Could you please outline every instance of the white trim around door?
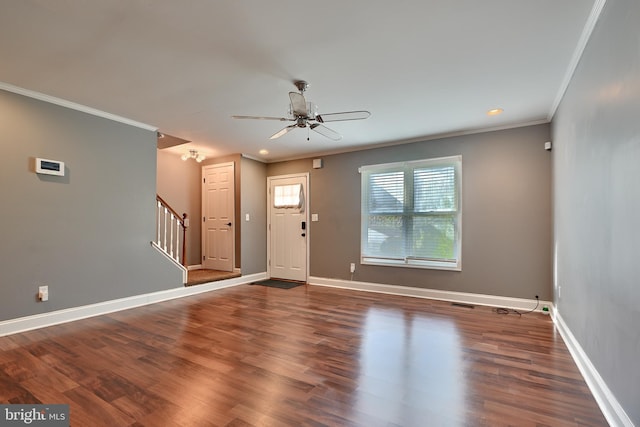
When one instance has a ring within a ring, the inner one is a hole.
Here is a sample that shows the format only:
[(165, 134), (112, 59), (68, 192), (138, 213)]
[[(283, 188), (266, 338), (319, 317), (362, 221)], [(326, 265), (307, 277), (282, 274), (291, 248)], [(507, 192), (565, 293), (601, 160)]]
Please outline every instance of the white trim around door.
[[(311, 233), (309, 225), (309, 173), (301, 173), (267, 177), (267, 276), (270, 277), (307, 282), (309, 275), (309, 252)], [(288, 186), (292, 183), (302, 184), (302, 200), (296, 205), (274, 207), (274, 195), (272, 191), (279, 182)], [(280, 221), (280, 218), (288, 223), (289, 230), (287, 239), (289, 240), (286, 247), (279, 246), (275, 254), (273, 243), (277, 243), (272, 238), (272, 230), (275, 234), (286, 222), (272, 224), (272, 221)], [(288, 263), (293, 258), (294, 266)], [(279, 268), (275, 263), (284, 264)], [(284, 217), (288, 217), (285, 221)]]

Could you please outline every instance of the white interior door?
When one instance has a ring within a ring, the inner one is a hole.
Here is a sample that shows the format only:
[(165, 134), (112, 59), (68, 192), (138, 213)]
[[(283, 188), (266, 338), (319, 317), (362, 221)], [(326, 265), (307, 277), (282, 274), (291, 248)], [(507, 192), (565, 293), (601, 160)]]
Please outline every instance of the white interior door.
[(226, 271), (233, 271), (234, 263), (234, 250), (235, 186), (234, 163), (227, 163), (203, 166), (202, 171), (203, 186), (202, 191), (202, 213), (203, 217), (202, 238), (202, 268)]
[(268, 223), (269, 257), (268, 261), (270, 277), (298, 281), (307, 281), (307, 267), (308, 205), (307, 186), (308, 174), (268, 178), (269, 202), (269, 219)]

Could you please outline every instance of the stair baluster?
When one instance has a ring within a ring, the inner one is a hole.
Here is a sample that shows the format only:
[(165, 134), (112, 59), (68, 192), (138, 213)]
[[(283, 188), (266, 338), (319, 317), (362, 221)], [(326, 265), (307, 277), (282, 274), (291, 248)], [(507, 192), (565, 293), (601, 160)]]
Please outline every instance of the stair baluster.
[(187, 217), (186, 212), (181, 216), (172, 208), (157, 194), (157, 240), (156, 245), (179, 264), (186, 266), (186, 230), (185, 221)]

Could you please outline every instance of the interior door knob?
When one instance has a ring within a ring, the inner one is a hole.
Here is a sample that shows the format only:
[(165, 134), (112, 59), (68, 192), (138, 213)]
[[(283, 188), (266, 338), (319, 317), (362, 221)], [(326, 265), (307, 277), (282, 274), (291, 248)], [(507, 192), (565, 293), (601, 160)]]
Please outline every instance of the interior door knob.
[(230, 222), (226, 224), (226, 225), (230, 227), (231, 225), (232, 227), (232, 223)]

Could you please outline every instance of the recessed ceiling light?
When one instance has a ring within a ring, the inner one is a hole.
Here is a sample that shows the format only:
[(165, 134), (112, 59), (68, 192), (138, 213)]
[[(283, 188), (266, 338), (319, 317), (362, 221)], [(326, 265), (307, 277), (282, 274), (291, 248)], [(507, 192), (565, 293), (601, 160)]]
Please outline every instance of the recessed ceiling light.
[(501, 108), (496, 108), (487, 111), (487, 115), (492, 116), (498, 115), (502, 113), (504, 110)]
[(261, 149), (259, 152), (259, 154), (264, 155), (265, 155), (269, 154), (269, 151), (265, 149)]

